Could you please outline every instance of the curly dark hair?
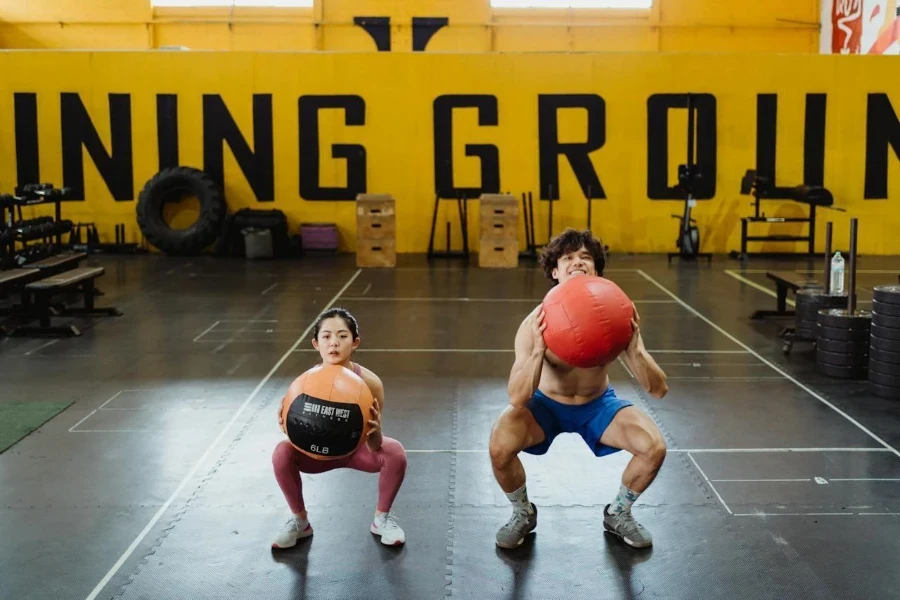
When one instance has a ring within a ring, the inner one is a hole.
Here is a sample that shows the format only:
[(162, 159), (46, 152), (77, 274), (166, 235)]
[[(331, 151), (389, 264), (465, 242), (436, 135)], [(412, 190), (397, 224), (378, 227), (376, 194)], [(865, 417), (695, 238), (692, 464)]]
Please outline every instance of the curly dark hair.
[(314, 339), (318, 338), (319, 333), (322, 322), (329, 318), (337, 317), (342, 319), (350, 330), (353, 340), (359, 338), (359, 329), (358, 324), (354, 316), (348, 310), (341, 308), (332, 308), (321, 313), (317, 319), (313, 328), (312, 335)]
[(588, 230), (579, 231), (572, 228), (568, 228), (555, 237), (543, 248), (539, 259), (539, 263), (547, 278), (555, 284), (559, 282), (551, 276), (553, 269), (557, 267), (558, 259), (566, 254), (576, 251), (583, 246), (589, 251), (593, 258), (597, 275), (602, 275), (608, 259), (607, 249), (601, 240), (597, 238)]

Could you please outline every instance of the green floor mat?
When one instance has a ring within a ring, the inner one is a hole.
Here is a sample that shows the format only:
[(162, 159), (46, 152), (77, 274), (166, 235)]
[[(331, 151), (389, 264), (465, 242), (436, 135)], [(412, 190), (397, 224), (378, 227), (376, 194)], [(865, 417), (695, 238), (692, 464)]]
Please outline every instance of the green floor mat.
[(0, 404), (0, 454), (71, 405), (72, 401), (66, 402), (41, 402), (7, 403)]

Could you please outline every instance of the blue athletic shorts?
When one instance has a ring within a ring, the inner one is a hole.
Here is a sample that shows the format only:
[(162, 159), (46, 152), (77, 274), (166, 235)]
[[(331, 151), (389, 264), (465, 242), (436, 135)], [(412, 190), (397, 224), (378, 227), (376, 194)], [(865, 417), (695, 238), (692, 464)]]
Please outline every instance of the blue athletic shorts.
[(578, 433), (596, 456), (600, 457), (620, 451), (620, 449), (607, 446), (600, 443), (601, 437), (619, 410), (634, 405), (629, 401), (617, 398), (611, 385), (603, 395), (584, 405), (570, 405), (559, 403), (537, 390), (526, 406), (531, 412), (546, 436), (543, 442), (524, 449), (526, 453), (538, 455), (545, 454), (558, 434), (563, 433)]

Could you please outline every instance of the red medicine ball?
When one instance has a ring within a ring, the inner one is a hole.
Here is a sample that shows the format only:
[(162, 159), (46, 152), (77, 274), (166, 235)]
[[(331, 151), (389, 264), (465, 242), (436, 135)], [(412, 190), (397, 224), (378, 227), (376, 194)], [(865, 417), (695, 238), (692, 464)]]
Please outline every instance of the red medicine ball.
[(631, 322), (634, 316), (632, 303), (625, 293), (613, 282), (601, 277), (580, 275), (556, 286), (548, 292), (543, 301), (546, 327), (543, 333), (543, 337), (550, 351), (566, 363), (575, 367), (586, 368), (605, 365), (616, 359), (627, 347), (633, 334)]

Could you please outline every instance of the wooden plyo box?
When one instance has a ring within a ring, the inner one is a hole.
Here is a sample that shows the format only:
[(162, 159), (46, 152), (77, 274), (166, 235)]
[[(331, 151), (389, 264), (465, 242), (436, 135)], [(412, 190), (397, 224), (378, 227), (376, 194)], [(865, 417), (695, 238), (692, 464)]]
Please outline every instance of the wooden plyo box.
[(514, 268), (518, 266), (519, 245), (518, 232), (518, 204), (514, 196), (498, 194), (485, 194), (480, 197), (481, 204), (479, 213), (480, 221), (479, 254), (478, 263), (481, 268)]
[(357, 215), (357, 250), (356, 254), (358, 267), (396, 267), (396, 240), (395, 201), (392, 196), (384, 194), (359, 194), (356, 199)]

